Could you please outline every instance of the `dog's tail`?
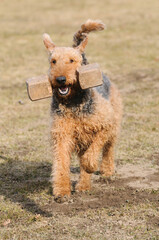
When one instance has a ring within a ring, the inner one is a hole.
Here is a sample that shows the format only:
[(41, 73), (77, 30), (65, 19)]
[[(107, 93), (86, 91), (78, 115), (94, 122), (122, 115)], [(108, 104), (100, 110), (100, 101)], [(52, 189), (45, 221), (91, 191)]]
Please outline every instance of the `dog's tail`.
[(87, 34), (93, 31), (100, 31), (104, 29), (105, 27), (105, 25), (101, 22), (103, 21), (97, 20), (92, 20), (88, 19), (85, 23), (81, 25), (81, 29), (74, 34), (73, 41), (74, 42), (73, 47), (77, 47), (83, 40), (85, 38), (85, 34)]
[[(104, 29), (105, 27), (104, 23), (101, 22), (103, 21), (97, 20), (92, 20), (88, 19), (85, 23), (81, 25), (81, 29), (74, 34), (73, 41), (73, 47), (77, 47), (82, 42), (86, 36), (88, 34), (93, 31), (100, 31)], [(83, 55), (83, 64), (88, 64), (87, 60), (84, 54)]]

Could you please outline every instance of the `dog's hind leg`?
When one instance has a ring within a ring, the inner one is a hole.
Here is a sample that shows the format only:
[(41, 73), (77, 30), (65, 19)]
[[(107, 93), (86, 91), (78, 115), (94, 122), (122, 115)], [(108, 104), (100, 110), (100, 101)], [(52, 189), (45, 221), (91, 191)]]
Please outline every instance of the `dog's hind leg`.
[(85, 191), (90, 190), (91, 184), (91, 174), (88, 174), (83, 168), (81, 164), (80, 169), (80, 177), (79, 181), (76, 186), (76, 190), (79, 191)]
[(112, 174), (113, 176), (114, 170), (114, 144), (112, 143), (109, 143), (105, 144), (105, 145), (103, 149), (103, 155), (101, 164), (100, 169), (100, 171), (103, 176), (110, 177)]

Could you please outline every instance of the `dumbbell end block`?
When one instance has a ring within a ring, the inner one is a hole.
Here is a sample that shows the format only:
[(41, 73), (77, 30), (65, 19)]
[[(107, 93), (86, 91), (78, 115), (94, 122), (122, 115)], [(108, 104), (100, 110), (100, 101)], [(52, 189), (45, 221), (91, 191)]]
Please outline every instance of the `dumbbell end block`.
[(85, 89), (95, 87), (103, 84), (102, 75), (102, 73), (100, 69), (99, 64), (95, 63), (93, 64), (84, 65), (80, 67), (79, 67), (77, 71), (79, 80), (79, 83), (82, 89)]
[(30, 100), (34, 101), (50, 97), (52, 96), (52, 88), (48, 79), (48, 76), (46, 75), (40, 75), (42, 76), (33, 77), (26, 80), (27, 89)]

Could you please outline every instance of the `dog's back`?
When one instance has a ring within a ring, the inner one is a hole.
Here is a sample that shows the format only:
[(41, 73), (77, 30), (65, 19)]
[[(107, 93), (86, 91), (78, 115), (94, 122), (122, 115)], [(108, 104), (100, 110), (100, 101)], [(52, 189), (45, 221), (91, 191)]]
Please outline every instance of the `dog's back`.
[(100, 86), (94, 87), (93, 89), (98, 92), (98, 93), (102, 95), (102, 97), (108, 100), (110, 95), (110, 89), (111, 83), (109, 79), (106, 75), (102, 74), (103, 78), (103, 84)]

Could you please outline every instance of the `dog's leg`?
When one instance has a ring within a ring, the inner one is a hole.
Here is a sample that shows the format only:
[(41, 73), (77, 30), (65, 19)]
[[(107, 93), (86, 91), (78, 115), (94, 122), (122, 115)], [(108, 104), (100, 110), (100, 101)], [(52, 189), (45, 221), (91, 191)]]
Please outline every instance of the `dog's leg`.
[(87, 173), (92, 173), (96, 171), (98, 167), (98, 161), (97, 161), (100, 155), (100, 153), (106, 141), (107, 143), (108, 139), (108, 136), (107, 131), (103, 131), (105, 130), (98, 132), (93, 139), (93, 141), (89, 147), (86, 151), (81, 158), (81, 164), (84, 169)]
[(67, 140), (63, 141), (58, 141), (54, 147), (54, 153), (53, 172), (53, 193), (55, 197), (55, 200), (59, 198), (61, 198), (65, 196), (70, 196), (71, 187), (70, 184), (70, 156), (69, 151), (65, 149), (64, 145)]
[(79, 181), (76, 186), (76, 190), (79, 191), (85, 191), (90, 190), (91, 184), (90, 179), (91, 181), (91, 174), (89, 174), (84, 170), (82, 166), (80, 166), (80, 177)]
[(114, 144), (111, 143), (110, 145), (109, 143), (105, 145), (103, 149), (103, 155), (102, 162), (100, 167), (100, 171), (102, 175), (106, 177), (111, 177), (109, 176), (113, 175), (114, 171)]
[[(70, 159), (72, 148), (73, 142), (70, 135), (65, 132), (65, 134), (62, 130), (60, 133), (56, 132), (53, 135), (52, 133), (53, 139), (53, 187), (53, 193), (55, 197), (55, 200), (62, 201), (59, 199), (65, 198), (70, 196), (71, 189), (70, 178)], [(64, 127), (63, 129), (69, 129), (65, 127)]]

